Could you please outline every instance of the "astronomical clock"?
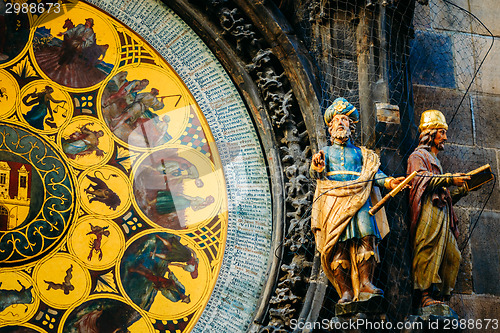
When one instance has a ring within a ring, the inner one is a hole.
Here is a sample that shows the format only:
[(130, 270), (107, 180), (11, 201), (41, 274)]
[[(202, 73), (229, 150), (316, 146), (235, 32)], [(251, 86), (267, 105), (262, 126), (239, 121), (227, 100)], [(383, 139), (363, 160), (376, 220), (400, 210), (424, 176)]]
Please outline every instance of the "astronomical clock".
[(266, 155), (248, 105), (216, 55), (192, 29), (164, 3), (153, 0), (135, 1), (1, 1), (0, 29), (3, 35), (0, 43), (0, 332), (195, 332), (244, 330), (250, 323), (266, 280), (272, 249), (273, 214)]

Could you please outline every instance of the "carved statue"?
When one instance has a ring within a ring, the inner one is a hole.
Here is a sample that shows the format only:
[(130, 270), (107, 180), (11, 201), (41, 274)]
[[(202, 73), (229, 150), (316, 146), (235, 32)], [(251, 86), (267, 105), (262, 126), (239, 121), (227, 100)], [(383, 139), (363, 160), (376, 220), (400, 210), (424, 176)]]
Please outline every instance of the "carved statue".
[(388, 231), (387, 221), (384, 210), (371, 217), (369, 211), (374, 199), (374, 192), (381, 193), (373, 185), (393, 190), (405, 177), (395, 178), (389, 177), (379, 170), (380, 163), (378, 155), (374, 151), (353, 145), (351, 137), (360, 118), (357, 109), (344, 98), (337, 98), (325, 112), (324, 119), (329, 128), (332, 144), (313, 155), (310, 171), (310, 176), (317, 179), (317, 186), (315, 194), (311, 219), (312, 229), (315, 235), (317, 249), (321, 254), (321, 261), (324, 272), (335, 287), (340, 297), (339, 303), (368, 299), (374, 295), (383, 295), (383, 291), (372, 284), (373, 273), (379, 258), (377, 244)]
[[(438, 110), (428, 110), (422, 114), (419, 128), (420, 134), (419, 145), (410, 156), (408, 162), (408, 172), (418, 171), (417, 175), (411, 183), (410, 198), (410, 230), (413, 248), (413, 256), (412, 271), (414, 288), (421, 292), (421, 308), (442, 303), (443, 297), (449, 296), (455, 284), (461, 258), (457, 243), (458, 232), (457, 227), (457, 219), (451, 206), (468, 192), (465, 182), (471, 177), (463, 173), (452, 174), (448, 173), (444, 174), (437, 156), (438, 152), (444, 149), (444, 144), (447, 140), (447, 131), (448, 127), (444, 115)], [(450, 192), (447, 187), (453, 185), (458, 187)]]

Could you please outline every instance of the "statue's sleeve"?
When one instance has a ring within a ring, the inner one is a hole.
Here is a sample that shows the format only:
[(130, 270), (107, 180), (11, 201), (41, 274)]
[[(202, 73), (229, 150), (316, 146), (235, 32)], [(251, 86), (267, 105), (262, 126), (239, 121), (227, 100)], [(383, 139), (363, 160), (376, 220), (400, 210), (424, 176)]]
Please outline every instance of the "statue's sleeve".
[(464, 186), (458, 187), (450, 191), (451, 199), (452, 197), (452, 204), (455, 205), (459, 200), (460, 199), (468, 194), (468, 191), (465, 185)]
[(450, 173), (440, 175), (438, 174), (432, 174), (428, 176), (432, 176), (427, 187), (427, 190), (432, 190), (438, 188), (452, 185), (453, 181)]
[(452, 185), (453, 181), (451, 174), (441, 174), (432, 169), (432, 165), (425, 155), (421, 153), (414, 154), (413, 153), (410, 157), (408, 161), (408, 174), (412, 173), (413, 171), (417, 171), (417, 177), (414, 178), (412, 182), (412, 186), (420, 187), (424, 186), (426, 191), (431, 191), (437, 188)]
[(415, 151), (410, 156), (408, 160), (407, 174), (411, 174), (412, 172), (417, 171), (418, 175), (412, 179), (409, 196), (410, 212), (410, 233), (411, 237), (415, 237), (416, 228), (422, 205), (422, 199), (431, 178), (432, 174), (429, 169), (430, 163), (426, 163), (425, 155), (421, 152)]
[(160, 110), (164, 108), (164, 103), (161, 101), (155, 98), (154, 99), (152, 105), (153, 110), (158, 111), (156, 110)]
[(374, 178), (374, 185), (375, 185), (381, 188), (385, 188), (385, 181), (388, 177), (384, 172), (379, 169), (376, 174)]

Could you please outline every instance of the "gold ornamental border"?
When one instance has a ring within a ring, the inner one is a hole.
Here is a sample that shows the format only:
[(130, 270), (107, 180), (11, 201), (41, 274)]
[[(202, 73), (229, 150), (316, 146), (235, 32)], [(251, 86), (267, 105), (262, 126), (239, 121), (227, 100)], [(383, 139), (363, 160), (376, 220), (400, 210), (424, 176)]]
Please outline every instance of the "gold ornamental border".
[(22, 158), (38, 172), (44, 188), (44, 196), (40, 211), (35, 218), (22, 224), (18, 227), (8, 231), (0, 231), (0, 264), (13, 265), (11, 264), (21, 265), (40, 257), (50, 251), (64, 238), (77, 210), (77, 204), (74, 197), (76, 180), (56, 147), (35, 133), (14, 124), (0, 122), (0, 151), (12, 154)]

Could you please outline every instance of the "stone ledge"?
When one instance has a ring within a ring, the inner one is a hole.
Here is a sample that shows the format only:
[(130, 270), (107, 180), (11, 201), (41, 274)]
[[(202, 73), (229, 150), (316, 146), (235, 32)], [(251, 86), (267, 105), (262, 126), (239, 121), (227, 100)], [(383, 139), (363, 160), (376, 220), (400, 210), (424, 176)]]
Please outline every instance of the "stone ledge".
[[(498, 330), (491, 329), (491, 323), (488, 329), (483, 328), (487, 320), (484, 319), (493, 319), (500, 320), (500, 297), (491, 295), (478, 294), (470, 295), (454, 294), (450, 301), (450, 306), (456, 311), (460, 318), (467, 319), (472, 319), (478, 322), (481, 320), (483, 327), (481, 330), (471, 330), (474, 331), (478, 331), (483, 333), (492, 332), (497, 332)], [(498, 282), (497, 278), (494, 282)]]
[(373, 295), (368, 298), (363, 300), (344, 303), (337, 303), (335, 307), (335, 315), (340, 316), (353, 315), (357, 313), (378, 314), (383, 313), (387, 311), (388, 303), (382, 295)]

